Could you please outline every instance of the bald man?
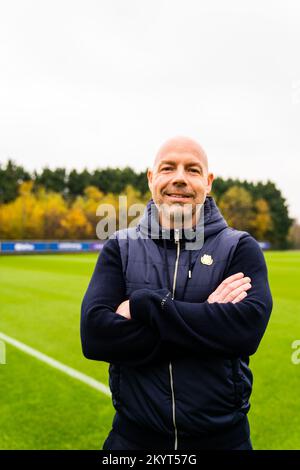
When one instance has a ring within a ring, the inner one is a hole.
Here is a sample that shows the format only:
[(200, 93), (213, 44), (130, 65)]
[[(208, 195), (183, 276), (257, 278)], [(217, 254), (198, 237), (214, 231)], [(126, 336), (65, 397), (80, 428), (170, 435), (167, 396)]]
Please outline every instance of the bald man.
[[(208, 172), (208, 166), (207, 157), (200, 145), (191, 139), (183, 137), (178, 137), (169, 140), (161, 146), (157, 154), (154, 163), (153, 168), (148, 170), (147, 174), (149, 187), (151, 191), (153, 200), (157, 206), (161, 206), (160, 217), (160, 223), (167, 228), (174, 228), (174, 217), (176, 212), (182, 216), (182, 221), (187, 228), (191, 224), (195, 225), (196, 221), (200, 214), (199, 210), (204, 202), (206, 195), (210, 192), (214, 176)], [(189, 217), (184, 218), (184, 214), (188, 215), (188, 208), (191, 208), (192, 212)], [(177, 221), (181, 224), (180, 215)], [(174, 171), (176, 171), (175, 181), (174, 179)]]
[(115, 413), (111, 429), (103, 445), (103, 450), (252, 450), (248, 417), (253, 377), (249, 365), (249, 357), (255, 353), (266, 329), (272, 309), (272, 300), (264, 256), (257, 242), (249, 233), (229, 227), (210, 194), (214, 176), (209, 170), (207, 156), (199, 143), (185, 136), (176, 136), (163, 144), (158, 151), (151, 169), (147, 171), (148, 183), (152, 196), (137, 226), (115, 232), (104, 244), (82, 303), (81, 316), (81, 336), (83, 353), (87, 358), (109, 363), (109, 381)]

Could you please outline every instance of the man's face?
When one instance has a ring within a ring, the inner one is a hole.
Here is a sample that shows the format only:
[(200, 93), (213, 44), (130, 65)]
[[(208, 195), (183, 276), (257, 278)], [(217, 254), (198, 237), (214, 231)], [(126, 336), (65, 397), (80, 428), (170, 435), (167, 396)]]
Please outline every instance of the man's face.
[(182, 149), (170, 148), (157, 156), (154, 166), (152, 170), (149, 169), (147, 174), (149, 187), (154, 201), (157, 206), (163, 208), (160, 212), (160, 222), (164, 227), (174, 228), (176, 225), (176, 220), (181, 220), (185, 227), (195, 225), (199, 215), (199, 210), (204, 202), (207, 194), (210, 192), (214, 176), (207, 171), (206, 159), (194, 149)]

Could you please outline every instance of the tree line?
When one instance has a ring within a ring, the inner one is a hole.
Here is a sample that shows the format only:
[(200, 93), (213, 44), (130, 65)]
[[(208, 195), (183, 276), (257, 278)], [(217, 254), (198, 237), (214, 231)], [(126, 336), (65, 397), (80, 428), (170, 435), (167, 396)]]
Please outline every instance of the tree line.
[[(0, 165), (0, 239), (76, 239), (85, 239), (96, 238), (95, 228), (99, 219), (96, 213), (99, 204), (108, 203), (114, 205), (118, 214), (119, 204), (118, 196), (122, 194), (127, 196), (129, 200), (128, 204), (138, 203), (145, 204), (151, 196), (147, 183), (146, 172), (137, 172), (128, 166), (122, 169), (109, 167), (101, 169), (78, 171), (74, 169), (68, 172), (63, 168), (51, 169), (47, 168), (31, 173), (10, 159), (5, 165)], [(213, 182), (212, 195), (229, 225), (235, 228), (248, 231), (259, 241), (269, 241), (273, 248), (288, 248), (293, 246), (294, 239), (291, 234), (295, 233), (295, 222), (289, 217), (287, 202), (280, 191), (272, 181), (254, 183), (235, 179), (225, 179), (218, 177)]]

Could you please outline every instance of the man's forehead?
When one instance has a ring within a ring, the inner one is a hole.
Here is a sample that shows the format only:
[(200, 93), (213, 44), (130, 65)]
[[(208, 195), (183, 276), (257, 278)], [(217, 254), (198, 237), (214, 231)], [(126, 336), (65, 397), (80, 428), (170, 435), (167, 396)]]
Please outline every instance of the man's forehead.
[(199, 164), (202, 168), (203, 164), (202, 158), (199, 157), (199, 155), (191, 153), (192, 152), (181, 152), (171, 151), (161, 156), (161, 158), (157, 159), (157, 163), (156, 163), (158, 166), (165, 162), (177, 162), (184, 161), (184, 163), (189, 164), (193, 163), (194, 164)]
[(200, 145), (196, 142), (189, 139), (173, 139), (169, 141), (162, 145), (158, 151), (154, 161), (154, 167), (156, 167), (161, 161), (184, 158), (190, 158), (190, 160), (201, 163), (201, 166), (208, 167), (207, 157), (204, 151)]

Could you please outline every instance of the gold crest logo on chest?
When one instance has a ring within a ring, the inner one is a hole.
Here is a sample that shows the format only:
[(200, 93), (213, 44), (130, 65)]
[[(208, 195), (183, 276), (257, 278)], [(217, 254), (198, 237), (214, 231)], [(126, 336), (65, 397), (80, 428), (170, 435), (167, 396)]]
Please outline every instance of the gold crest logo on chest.
[(205, 265), (212, 265), (213, 261), (213, 257), (212, 259), (211, 255), (205, 254), (201, 257), (201, 263)]

